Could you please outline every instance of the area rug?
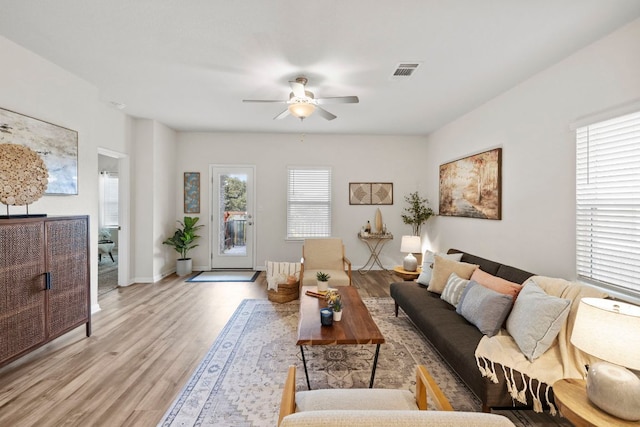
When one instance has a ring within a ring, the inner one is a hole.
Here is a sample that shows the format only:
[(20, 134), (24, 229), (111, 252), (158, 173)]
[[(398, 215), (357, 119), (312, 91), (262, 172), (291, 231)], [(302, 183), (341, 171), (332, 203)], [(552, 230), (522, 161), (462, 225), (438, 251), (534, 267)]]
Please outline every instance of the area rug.
[(229, 270), (221, 270), (219, 271), (207, 271), (201, 272), (187, 280), (187, 282), (253, 282), (258, 276), (260, 271), (242, 270), (233, 271)]
[(102, 295), (117, 288), (118, 284), (118, 257), (117, 253), (112, 253), (114, 260), (113, 262), (109, 256), (102, 256), (102, 258), (98, 264), (98, 295)]
[[(243, 300), (158, 426), (276, 426), (282, 389), (288, 365), (296, 365), (298, 369), (296, 388), (305, 391), (306, 383), (299, 348), (295, 345), (298, 320), (299, 300), (280, 305), (265, 300)], [(415, 393), (415, 365), (425, 364), (456, 411), (481, 411), (481, 403), (456, 375), (449, 370), (445, 363), (404, 314), (395, 317), (393, 300), (389, 298), (365, 298), (364, 301), (387, 341), (381, 347), (374, 387), (381, 388), (407, 389)], [(363, 388), (368, 386), (375, 347), (371, 345), (347, 346), (306, 346), (305, 353), (312, 388)], [(507, 416), (518, 426), (569, 425), (563, 418), (526, 411), (496, 411)]]

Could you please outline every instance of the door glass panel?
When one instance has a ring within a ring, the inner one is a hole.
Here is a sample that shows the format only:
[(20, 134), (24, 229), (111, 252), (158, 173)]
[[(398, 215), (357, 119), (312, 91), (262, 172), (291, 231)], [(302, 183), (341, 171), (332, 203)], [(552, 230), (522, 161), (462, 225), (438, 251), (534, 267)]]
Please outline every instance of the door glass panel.
[(221, 198), (219, 205), (220, 211), (218, 217), (220, 218), (219, 231), (219, 235), (218, 254), (228, 256), (247, 256), (247, 250), (246, 242), (247, 210), (247, 174), (221, 174), (219, 177), (219, 194)]

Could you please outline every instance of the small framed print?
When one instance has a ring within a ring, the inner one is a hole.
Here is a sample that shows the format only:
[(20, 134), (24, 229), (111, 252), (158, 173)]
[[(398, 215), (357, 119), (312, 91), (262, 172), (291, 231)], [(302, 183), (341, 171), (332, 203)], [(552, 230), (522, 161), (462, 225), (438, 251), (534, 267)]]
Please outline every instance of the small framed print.
[(184, 172), (184, 213), (200, 213), (200, 172)]

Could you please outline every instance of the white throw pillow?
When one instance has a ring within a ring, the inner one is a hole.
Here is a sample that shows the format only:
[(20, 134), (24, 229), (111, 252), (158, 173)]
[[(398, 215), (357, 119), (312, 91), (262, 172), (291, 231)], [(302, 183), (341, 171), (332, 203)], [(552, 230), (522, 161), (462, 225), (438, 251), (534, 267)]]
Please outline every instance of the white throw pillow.
[(546, 294), (533, 280), (529, 279), (524, 285), (517, 298), (506, 323), (507, 330), (528, 360), (532, 362), (550, 348), (560, 331), (569, 313), (571, 301)]
[(431, 251), (427, 250), (423, 257), (422, 271), (417, 280), (418, 283), (424, 286), (428, 286), (433, 272), (433, 267), (435, 260), (435, 255), (451, 260), (459, 262), (461, 259), (463, 254), (461, 253), (448, 254), (440, 253), (435, 253)]

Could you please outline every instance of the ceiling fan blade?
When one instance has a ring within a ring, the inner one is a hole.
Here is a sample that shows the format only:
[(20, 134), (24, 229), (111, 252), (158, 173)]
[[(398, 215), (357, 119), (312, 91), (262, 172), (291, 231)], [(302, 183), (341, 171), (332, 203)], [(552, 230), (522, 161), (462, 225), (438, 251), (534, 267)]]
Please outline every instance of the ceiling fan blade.
[(244, 100), (241, 102), (250, 103), (287, 103), (287, 101), (279, 100)]
[(277, 120), (282, 119), (288, 116), (290, 113), (288, 109), (285, 109), (284, 111), (279, 114), (275, 117), (274, 116), (274, 120)]
[(315, 100), (317, 104), (326, 104), (349, 103), (359, 103), (359, 98), (356, 96), (345, 96), (341, 97), (336, 97), (316, 98)]
[(317, 105), (316, 109), (321, 116), (327, 120), (332, 120), (336, 118), (337, 116), (318, 106)]
[(305, 86), (302, 84), (296, 81), (290, 81), (290, 86), (294, 95), (295, 96), (299, 98), (306, 98), (307, 96), (305, 92)]

